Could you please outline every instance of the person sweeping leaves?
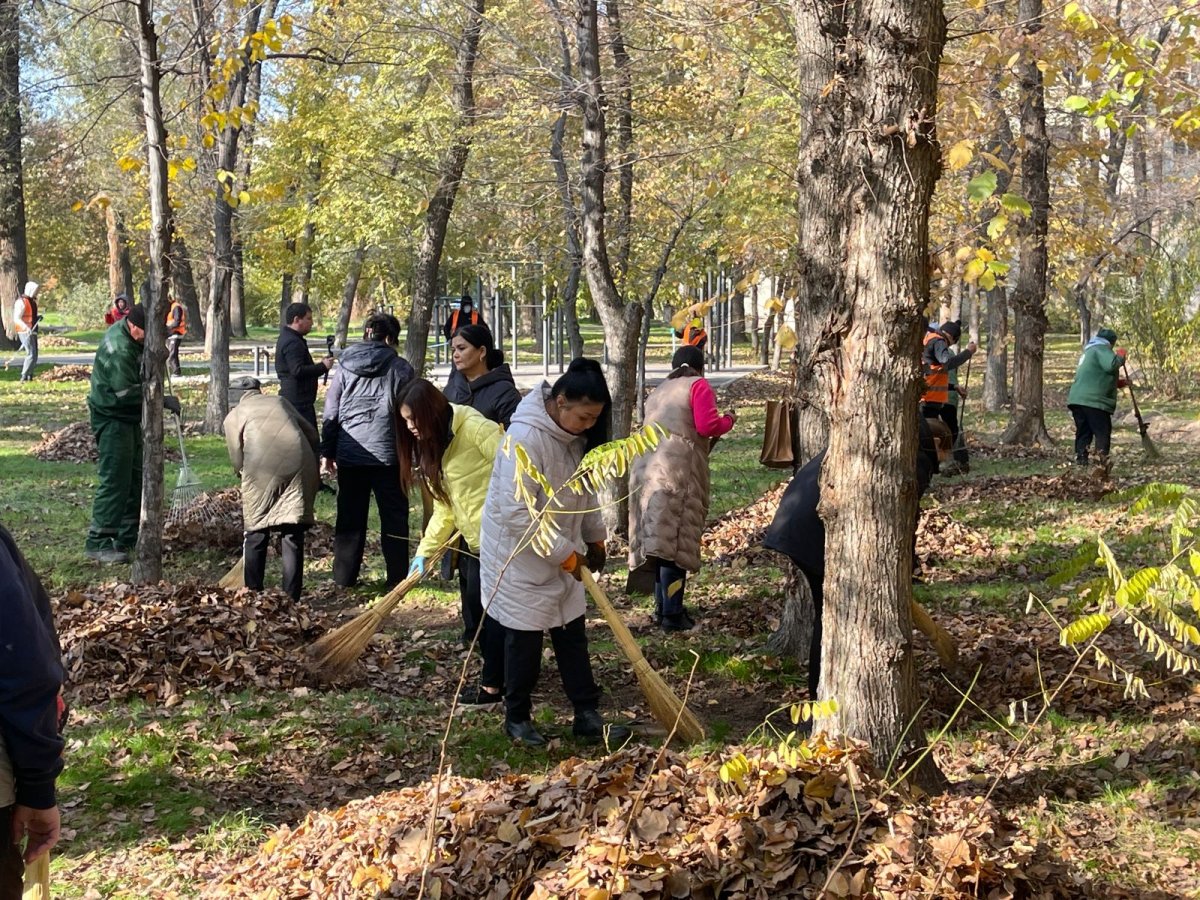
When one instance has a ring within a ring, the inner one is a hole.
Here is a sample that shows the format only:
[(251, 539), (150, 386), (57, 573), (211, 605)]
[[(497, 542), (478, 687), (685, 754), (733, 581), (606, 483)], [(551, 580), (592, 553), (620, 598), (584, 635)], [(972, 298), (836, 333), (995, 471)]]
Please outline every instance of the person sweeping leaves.
[(566, 373), (551, 386), (544, 382), (523, 399), (513, 416), (508, 435), (555, 491), (552, 509), (557, 533), (551, 547), (537, 548), (531, 542), (531, 513), (514, 488), (521, 477), (541, 508), (550, 500), (542, 487), (518, 470), (518, 454), (501, 452), (496, 457), (484, 509), (480, 538), (482, 596), (487, 615), (503, 627), (505, 662), (505, 733), (519, 743), (535, 746), (547, 743), (531, 722), (531, 695), (540, 674), (543, 634), (549, 631), (564, 689), (574, 708), (573, 734), (592, 741), (606, 737), (617, 744), (629, 736), (629, 729), (618, 725), (606, 726), (598, 710), (601, 691), (592, 674), (584, 618), (586, 606), (581, 567), (598, 573), (605, 563), (605, 531), (594, 492), (562, 491), (586, 452), (607, 441), (612, 398), (599, 364), (591, 359), (573, 359)]
[(453, 404), (428, 380), (416, 379), (400, 399), (396, 429), (401, 483), (408, 494), (419, 477), (434, 497), (433, 513), (423, 535), (409, 573), (425, 572), (426, 560), (458, 530), (462, 535), (458, 563), (464, 630), (461, 638), (468, 647), (478, 634), (484, 664), (479, 687), (460, 696), (460, 702), (475, 704), (499, 702), (504, 682), (504, 633), (493, 621), (485, 618), (481, 596), (479, 553), (481, 521), (494, 461), (505, 430), (469, 406)]
[(1126, 352), (1123, 348), (1113, 348), (1118, 338), (1113, 330), (1106, 328), (1099, 330), (1094, 338), (1089, 341), (1080, 357), (1067, 400), (1075, 425), (1075, 463), (1085, 467), (1089, 461), (1089, 450), (1094, 440), (1099, 466), (1107, 473), (1110, 465), (1109, 458), (1112, 428), (1112, 417), (1116, 404), (1117, 390), (1125, 384), (1118, 374), (1125, 362)]

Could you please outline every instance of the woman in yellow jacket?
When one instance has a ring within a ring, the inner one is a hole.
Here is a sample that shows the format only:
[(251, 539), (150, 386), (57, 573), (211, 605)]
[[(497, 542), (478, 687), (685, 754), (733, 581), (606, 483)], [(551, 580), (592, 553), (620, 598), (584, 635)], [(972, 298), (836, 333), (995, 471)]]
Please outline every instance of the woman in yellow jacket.
[(457, 530), (461, 533), (458, 563), (464, 629), (462, 641), (468, 647), (478, 631), (483, 664), (480, 687), (460, 695), (460, 703), (497, 703), (502, 695), (504, 664), (503, 635), (483, 614), (480, 579), (479, 546), (482, 514), (495, 458), (504, 434), (503, 427), (470, 407), (452, 403), (428, 380), (416, 379), (401, 397), (396, 430), (401, 481), (407, 493), (420, 477), (434, 498), (434, 509), (409, 572), (425, 572), (427, 558)]

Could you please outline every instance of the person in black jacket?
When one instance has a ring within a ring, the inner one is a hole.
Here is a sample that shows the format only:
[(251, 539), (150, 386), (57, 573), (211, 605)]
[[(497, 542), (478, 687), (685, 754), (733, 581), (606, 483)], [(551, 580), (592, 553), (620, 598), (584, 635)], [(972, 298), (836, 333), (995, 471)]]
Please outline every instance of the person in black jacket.
[(364, 552), (370, 497), (374, 492), (380, 518), (382, 551), (385, 559), (387, 588), (393, 587), (405, 577), (408, 567), (408, 499), (401, 486), (394, 422), (398, 415), (400, 395), (415, 376), (412, 366), (396, 352), (401, 325), (393, 315), (378, 313), (367, 318), (363, 341), (348, 348), (331, 380), (325, 402), (322, 427), (322, 474), (336, 475), (339, 483), (334, 539), (333, 581), (340, 586), (356, 585)]
[(458, 308), (453, 310), (444, 323), (442, 331), (448, 344), (460, 328), (470, 325), (485, 324), (482, 316), (474, 307), (474, 303), (469, 293), (463, 293)]
[[(0, 900), (20, 900), (25, 864), (53, 848), (60, 836), (60, 820), (54, 784), (62, 768), (63, 741), (59, 733), (61, 709), (59, 697), (64, 675), (58, 639), (47, 594), (6, 529), (0, 525), (0, 896)], [(23, 856), (18, 843), (28, 838)]]
[[(823, 585), (825, 570), (825, 525), (819, 514), (821, 468), (827, 451), (823, 450), (797, 472), (783, 494), (774, 517), (764, 536), (763, 546), (787, 555), (802, 572), (809, 584), (815, 607), (807, 677), (810, 697), (815, 700), (818, 695), (821, 661), (821, 644), (823, 633)], [(919, 441), (917, 457), (915, 461), (918, 497), (923, 495), (939, 465), (939, 461), (949, 456), (953, 443), (948, 427), (938, 420), (921, 417), (919, 421)], [(918, 525), (915, 519), (912, 525), (914, 536)], [(914, 548), (914, 572), (917, 565)]]
[(443, 392), (452, 403), (470, 406), (488, 418), (507, 428), (521, 397), (503, 353), (495, 347), (492, 332), (486, 324), (460, 326), (452, 340), (452, 370)]
[(285, 310), (285, 326), (281, 328), (276, 347), (276, 369), (280, 384), (280, 395), (290, 402), (305, 419), (316, 428), (317, 422), (315, 407), (318, 380), (327, 373), (334, 363), (333, 356), (327, 356), (315, 364), (307, 345), (306, 336), (313, 328), (313, 315), (311, 307), (305, 303), (291, 303)]

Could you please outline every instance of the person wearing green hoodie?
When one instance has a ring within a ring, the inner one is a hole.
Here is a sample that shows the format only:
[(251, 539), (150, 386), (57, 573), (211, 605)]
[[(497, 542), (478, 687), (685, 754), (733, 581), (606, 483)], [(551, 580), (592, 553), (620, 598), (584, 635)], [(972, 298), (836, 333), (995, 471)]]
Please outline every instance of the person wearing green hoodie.
[(1101, 466), (1107, 466), (1111, 442), (1112, 414), (1115, 409), (1118, 388), (1125, 385), (1118, 375), (1125, 362), (1126, 351), (1122, 348), (1113, 349), (1118, 337), (1113, 330), (1105, 328), (1098, 331), (1095, 337), (1087, 343), (1077, 365), (1075, 376), (1068, 394), (1067, 402), (1075, 423), (1075, 460), (1078, 465), (1088, 465), (1090, 447), (1094, 440), (1096, 452)]
[[(98, 451), (98, 480), (85, 547), (85, 556), (103, 564), (128, 562), (138, 537), (142, 483), (142, 360), (146, 321), (145, 306), (136, 303), (126, 317), (117, 321), (106, 330), (95, 355), (87, 400), (91, 425)], [(163, 399), (164, 408), (176, 415), (181, 413), (180, 400), (167, 394)]]

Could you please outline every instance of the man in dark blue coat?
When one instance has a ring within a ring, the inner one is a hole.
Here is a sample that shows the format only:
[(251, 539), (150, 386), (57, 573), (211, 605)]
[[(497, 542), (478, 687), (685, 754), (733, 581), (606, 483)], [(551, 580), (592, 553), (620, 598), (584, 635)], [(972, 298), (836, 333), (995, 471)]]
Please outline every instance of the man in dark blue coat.
[(306, 335), (313, 329), (313, 313), (311, 307), (304, 303), (292, 303), (285, 310), (285, 325), (281, 330), (276, 346), (276, 370), (280, 384), (280, 396), (289, 401), (303, 417), (316, 429), (317, 423), (315, 408), (318, 380), (327, 373), (334, 363), (333, 356), (326, 356), (319, 364), (314, 361), (307, 344)]
[[(0, 900), (20, 900), (25, 863), (49, 851), (59, 840), (60, 824), (54, 784), (62, 768), (63, 741), (59, 734), (60, 694), (63, 678), (60, 650), (47, 594), (21, 554), (9, 532), (0, 525), (0, 739)], [(18, 842), (28, 839), (23, 857)]]

